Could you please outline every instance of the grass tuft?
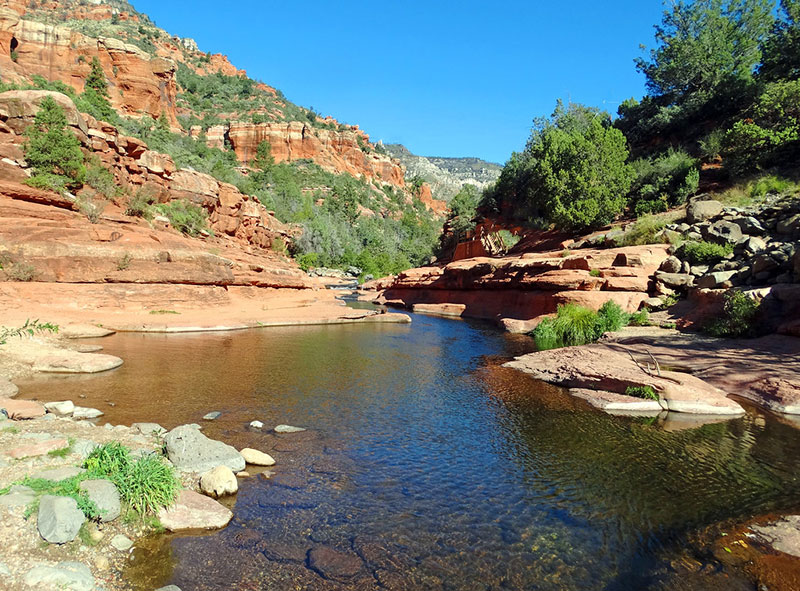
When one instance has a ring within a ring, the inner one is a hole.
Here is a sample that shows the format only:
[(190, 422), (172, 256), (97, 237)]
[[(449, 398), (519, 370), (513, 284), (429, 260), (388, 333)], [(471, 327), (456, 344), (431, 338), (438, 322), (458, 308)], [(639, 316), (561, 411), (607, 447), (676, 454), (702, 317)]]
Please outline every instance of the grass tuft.
[(652, 386), (630, 386), (626, 388), (625, 395), (648, 400), (659, 400), (659, 396)]

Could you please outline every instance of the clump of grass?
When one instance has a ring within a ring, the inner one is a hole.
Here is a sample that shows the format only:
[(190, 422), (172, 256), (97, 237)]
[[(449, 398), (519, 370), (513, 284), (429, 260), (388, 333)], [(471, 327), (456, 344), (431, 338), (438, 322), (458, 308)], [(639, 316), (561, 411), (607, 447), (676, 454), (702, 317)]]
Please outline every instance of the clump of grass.
[(9, 279), (13, 281), (24, 282), (30, 282), (35, 278), (36, 270), (33, 265), (23, 262), (16, 262), (8, 269), (6, 269), (6, 273)]
[(129, 253), (125, 253), (117, 262), (117, 270), (122, 271), (127, 270), (130, 266), (132, 258)]
[(687, 242), (681, 248), (681, 258), (694, 265), (699, 264), (710, 265), (715, 264), (732, 253), (734, 248), (732, 244), (728, 244), (722, 245), (705, 241)]
[(631, 315), (625, 313), (619, 305), (611, 301), (607, 301), (597, 312), (585, 307), (574, 304), (559, 305), (555, 318), (546, 318), (537, 326), (531, 334), (535, 338), (537, 346), (540, 350), (544, 350), (569, 346), (578, 346), (597, 341), (606, 332), (618, 331), (630, 321)]
[(654, 400), (658, 401), (659, 397), (656, 391), (650, 386), (628, 386), (625, 391), (625, 395), (648, 400)]
[(798, 187), (793, 181), (772, 175), (768, 175), (758, 179), (751, 184), (749, 188), (749, 193), (752, 198), (760, 198), (770, 194), (779, 194)]
[(730, 290), (724, 295), (725, 299), (721, 316), (710, 321), (704, 327), (704, 331), (713, 336), (732, 338), (752, 338), (759, 335), (761, 327), (760, 318), (761, 314), (760, 303), (741, 291)]
[(601, 274), (600, 270), (596, 269), (592, 269), (591, 271), (590, 269), (590, 276), (593, 277), (600, 277), (601, 275)]
[(650, 326), (649, 312), (645, 309), (643, 309), (629, 316), (628, 325), (631, 326)]
[(94, 449), (85, 460), (83, 466), (88, 471), (100, 478), (112, 479), (114, 475), (127, 471), (132, 461), (130, 455), (130, 450), (119, 442), (110, 442)]
[(618, 246), (630, 246), (663, 243), (663, 239), (657, 238), (657, 235), (668, 225), (678, 220), (682, 213), (676, 211), (657, 214), (649, 214), (641, 216), (636, 220), (631, 229), (627, 231), (616, 241)]
[(179, 312), (172, 310), (151, 310), (148, 314), (155, 315), (176, 315), (180, 314)]

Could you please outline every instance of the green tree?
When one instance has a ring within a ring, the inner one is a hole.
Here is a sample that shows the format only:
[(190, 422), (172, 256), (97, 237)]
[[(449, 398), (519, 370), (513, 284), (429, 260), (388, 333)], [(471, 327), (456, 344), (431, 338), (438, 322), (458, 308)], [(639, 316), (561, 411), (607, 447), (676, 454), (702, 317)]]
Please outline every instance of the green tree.
[(265, 172), (269, 172), (275, 164), (274, 158), (272, 155), (272, 150), (270, 142), (265, 140), (258, 144), (256, 155), (252, 163), (253, 167)]
[(501, 178), (499, 185), (509, 187), (514, 193), (498, 197), (512, 200), (517, 215), (533, 223), (540, 220), (562, 229), (579, 230), (605, 225), (610, 222), (624, 209), (633, 178), (633, 171), (627, 163), (628, 151), (625, 136), (612, 126), (609, 114), (571, 102), (566, 108), (559, 100), (552, 117), (537, 119), (526, 149), (522, 155), (514, 156), (508, 165), (514, 178)]
[(109, 98), (108, 86), (105, 74), (99, 60), (95, 55), (92, 60), (90, 72), (85, 82), (85, 89), (93, 89), (97, 94), (106, 98)]
[(58, 190), (81, 187), (87, 174), (84, 164), (84, 158), (79, 141), (69, 128), (65, 112), (53, 98), (48, 96), (42, 100), (33, 124), (26, 129), (27, 140), (24, 146), (25, 156), (33, 171), (32, 184)]
[(773, 12), (774, 2), (767, 0), (696, 0), (692, 2), (676, 1), (664, 12), (662, 24), (655, 26), (658, 47), (650, 51), (649, 59), (636, 59), (636, 67), (646, 76), (648, 89), (651, 95), (663, 95), (676, 99), (696, 94), (707, 97), (714, 94), (723, 85), (736, 81), (750, 81), (761, 58), (761, 44), (766, 38), (774, 22)]
[(763, 49), (763, 60), (759, 70), (759, 77), (767, 81), (792, 80), (800, 78), (800, 0), (781, 0), (781, 17), (776, 23), (772, 35), (765, 41)]
[(456, 241), (459, 242), (466, 236), (466, 233), (474, 228), (474, 220), (479, 199), (479, 195), (476, 187), (469, 184), (465, 184), (449, 203), (449, 209), (447, 222), (454, 235)]

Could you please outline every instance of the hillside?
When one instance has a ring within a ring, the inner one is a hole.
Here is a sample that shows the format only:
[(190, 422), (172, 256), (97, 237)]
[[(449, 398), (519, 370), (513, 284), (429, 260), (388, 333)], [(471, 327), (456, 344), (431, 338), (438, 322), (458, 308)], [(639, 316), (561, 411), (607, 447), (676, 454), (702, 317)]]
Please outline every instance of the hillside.
[(499, 165), (474, 158), (421, 157), (413, 154), (404, 146), (400, 144), (387, 144), (383, 146), (388, 154), (400, 161), (406, 170), (406, 180), (420, 178), (430, 185), (434, 196), (448, 202), (456, 195), (464, 184), (470, 184), (481, 190), (485, 189), (497, 180), (503, 167)]
[[(233, 185), (240, 193), (265, 206), (276, 218), (294, 228), (287, 248), (304, 266), (358, 267), (364, 275), (382, 275), (425, 262), (433, 255), (445, 205), (432, 197), (429, 185), (407, 185), (404, 166), (371, 142), (369, 136), (356, 125), (347, 125), (292, 103), (279, 90), (251, 78), (221, 54), (203, 53), (192, 39), (173, 37), (125, 2), (67, 0), (59, 2), (5, 0), (0, 7), (0, 67), (3, 90), (44, 90), (65, 93), (82, 113), (128, 137), (135, 138), (157, 153), (168, 155), (177, 170), (192, 170), (210, 175), (217, 182)], [(125, 175), (112, 170), (116, 184), (127, 182)]]

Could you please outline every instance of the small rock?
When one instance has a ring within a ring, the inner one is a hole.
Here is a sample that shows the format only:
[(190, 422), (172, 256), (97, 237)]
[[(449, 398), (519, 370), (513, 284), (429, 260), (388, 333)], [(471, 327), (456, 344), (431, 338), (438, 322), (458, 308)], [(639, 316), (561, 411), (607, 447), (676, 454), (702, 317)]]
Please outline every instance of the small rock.
[(201, 476), (200, 483), (201, 491), (205, 494), (214, 498), (218, 498), (225, 495), (234, 494), (238, 491), (238, 483), (234, 474), (228, 466), (217, 466), (217, 467)]
[(19, 390), (17, 386), (5, 378), (0, 377), (0, 398), (12, 398), (18, 394)]
[(121, 534), (116, 534), (111, 540), (111, 546), (120, 551), (127, 551), (133, 546), (133, 542), (127, 537)]
[(202, 418), (205, 420), (214, 420), (220, 417), (222, 413), (218, 411), (214, 411), (207, 414)]
[(44, 408), (49, 412), (59, 416), (67, 416), (72, 415), (75, 409), (75, 406), (73, 402), (68, 400), (68, 401), (55, 402), (45, 403)]
[(103, 479), (97, 479), (95, 480), (88, 480), (81, 482), (80, 489), (86, 492), (89, 498), (97, 507), (100, 513), (100, 522), (109, 522), (119, 517), (121, 510), (120, 494), (116, 486), (111, 481)]
[(29, 487), (21, 485), (15, 485), (10, 488), (9, 493), (5, 495), (0, 495), (0, 506), (3, 506), (11, 508), (15, 507), (26, 506), (30, 504), (34, 501), (36, 496), (33, 490)]
[(275, 433), (294, 433), (306, 431), (305, 428), (296, 427), (288, 425), (279, 425), (274, 428)]
[(72, 541), (77, 535), (79, 530), (85, 519), (84, 515), (78, 508), (77, 503), (73, 498), (47, 495), (41, 497), (37, 520), (37, 527), (41, 537), (49, 543), (60, 544)]
[(107, 557), (102, 555), (100, 555), (95, 558), (94, 563), (96, 569), (102, 571), (107, 570), (110, 565), (109, 561)]
[(642, 302), (642, 308), (650, 310), (659, 309), (663, 304), (663, 299), (656, 297), (651, 297), (653, 298), (648, 298)]
[(160, 436), (166, 433), (166, 429), (160, 425), (156, 423), (135, 423), (131, 425), (131, 428), (140, 432), (141, 434), (149, 436), (155, 434)]
[(276, 464), (275, 460), (269, 455), (263, 452), (249, 448), (245, 448), (240, 452), (247, 464), (258, 466), (271, 466)]
[(30, 570), (24, 577), (24, 581), (27, 586), (48, 589), (53, 588), (66, 591), (95, 591), (95, 579), (86, 565), (76, 562), (61, 562), (54, 566), (38, 566)]
[(78, 406), (75, 406), (72, 416), (74, 420), (79, 420), (92, 419), (100, 417), (104, 415), (104, 413), (97, 409)]
[(710, 273), (701, 277), (697, 281), (697, 287), (703, 289), (712, 289), (727, 288), (731, 287), (731, 280), (737, 273), (737, 271), (722, 271)]
[(236, 474), (237, 478), (246, 478), (251, 476), (249, 472), (245, 471), (241, 471), (237, 473)]
[(233, 515), (230, 510), (211, 498), (189, 490), (183, 490), (179, 492), (176, 503), (169, 508), (160, 510), (158, 516), (160, 522), (168, 531), (177, 531), (191, 529), (216, 529), (224, 527), (231, 519)]
[(98, 447), (98, 445), (96, 442), (89, 440), (83, 439), (81, 440), (77, 440), (72, 446), (72, 451), (76, 454), (83, 459), (85, 459), (90, 455), (92, 451)]
[(264, 427), (264, 423), (260, 421), (256, 420), (253, 421), (248, 424), (252, 428), (257, 429), (261, 429)]
[(90, 539), (94, 542), (97, 543), (103, 539), (105, 534), (102, 530), (100, 530), (96, 523), (90, 523), (88, 527), (88, 531)]
[(157, 591), (182, 591), (178, 586), (174, 585), (167, 585), (169, 586), (162, 587), (156, 590)]
[(7, 565), (3, 563), (0, 563), (0, 576), (10, 577), (11, 576), (11, 572)]
[(679, 288), (692, 287), (694, 283), (694, 278), (691, 274), (685, 273), (666, 273), (658, 271), (655, 275), (656, 278), (668, 287), (673, 288)]

